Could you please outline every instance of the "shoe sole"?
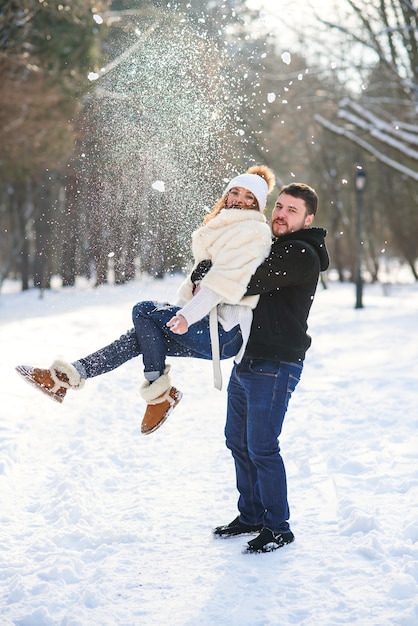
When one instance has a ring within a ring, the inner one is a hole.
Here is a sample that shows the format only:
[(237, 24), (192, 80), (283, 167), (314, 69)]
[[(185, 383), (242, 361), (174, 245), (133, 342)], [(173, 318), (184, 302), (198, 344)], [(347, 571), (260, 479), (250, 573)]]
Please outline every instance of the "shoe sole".
[(63, 397), (59, 396), (57, 393), (52, 391), (46, 387), (40, 384), (31, 377), (30, 373), (25, 366), (17, 366), (15, 369), (17, 373), (21, 376), (24, 381), (43, 393), (53, 400), (61, 404), (63, 401)]
[(181, 391), (177, 391), (177, 394), (176, 394), (174, 403), (170, 406), (163, 418), (154, 426), (150, 429), (146, 430), (141, 430), (141, 434), (146, 435), (152, 434), (154, 432), (163, 425), (169, 416), (173, 411), (182, 398), (183, 395)]
[(290, 541), (282, 542), (279, 544), (273, 542), (266, 544), (261, 548), (257, 549), (253, 549), (252, 550), (250, 546), (246, 546), (243, 550), (243, 554), (253, 554), (268, 553), (284, 547), (294, 542), (294, 538)]

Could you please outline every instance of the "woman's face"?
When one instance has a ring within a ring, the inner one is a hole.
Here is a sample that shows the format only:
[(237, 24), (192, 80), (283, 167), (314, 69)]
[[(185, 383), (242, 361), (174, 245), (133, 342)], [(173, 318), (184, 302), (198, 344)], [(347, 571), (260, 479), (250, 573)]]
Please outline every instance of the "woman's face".
[(243, 187), (232, 187), (228, 192), (226, 196), (225, 206), (228, 208), (252, 208), (250, 209), (258, 208), (258, 204), (256, 199), (252, 192), (247, 189)]

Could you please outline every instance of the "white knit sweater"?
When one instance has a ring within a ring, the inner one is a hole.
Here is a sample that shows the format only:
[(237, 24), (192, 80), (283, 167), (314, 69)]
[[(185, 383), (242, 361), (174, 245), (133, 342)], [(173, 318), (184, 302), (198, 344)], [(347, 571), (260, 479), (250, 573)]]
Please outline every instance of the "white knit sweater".
[(263, 214), (254, 210), (225, 209), (205, 225), (195, 231), (192, 236), (192, 248), (195, 260), (195, 267), (201, 260), (210, 259), (213, 265), (201, 281), (201, 287), (195, 298), (192, 294), (193, 284), (189, 275), (178, 290), (180, 312), (186, 319), (189, 326), (201, 319), (211, 311), (213, 307), (218, 306), (218, 319), (225, 330), (229, 330), (239, 323), (243, 337), (243, 345), (235, 359), (236, 363), (241, 360), (248, 338), (252, 321), (252, 310), (258, 302), (258, 296), (244, 296), (250, 278), (256, 269), (269, 253), (271, 245), (271, 231)]

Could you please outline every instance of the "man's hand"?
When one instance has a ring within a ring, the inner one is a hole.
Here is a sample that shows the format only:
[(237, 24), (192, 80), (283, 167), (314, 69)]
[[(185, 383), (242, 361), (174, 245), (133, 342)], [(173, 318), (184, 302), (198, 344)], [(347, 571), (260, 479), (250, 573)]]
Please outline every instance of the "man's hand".
[(176, 334), (185, 334), (188, 330), (188, 324), (184, 316), (180, 314), (178, 314), (173, 317), (167, 322), (167, 326), (171, 329), (172, 332)]
[(196, 267), (191, 274), (191, 280), (193, 283), (201, 281), (202, 279), (207, 273), (210, 269), (212, 265), (212, 264), (211, 260), (207, 259), (209, 260), (204, 260), (200, 262), (199, 263)]

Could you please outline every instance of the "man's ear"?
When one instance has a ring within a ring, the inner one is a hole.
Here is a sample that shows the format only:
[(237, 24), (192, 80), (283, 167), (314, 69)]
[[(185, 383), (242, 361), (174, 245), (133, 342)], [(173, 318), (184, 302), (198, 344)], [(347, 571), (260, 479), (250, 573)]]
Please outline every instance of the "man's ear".
[(308, 214), (305, 219), (305, 226), (303, 227), (307, 228), (310, 227), (314, 219), (314, 214)]

